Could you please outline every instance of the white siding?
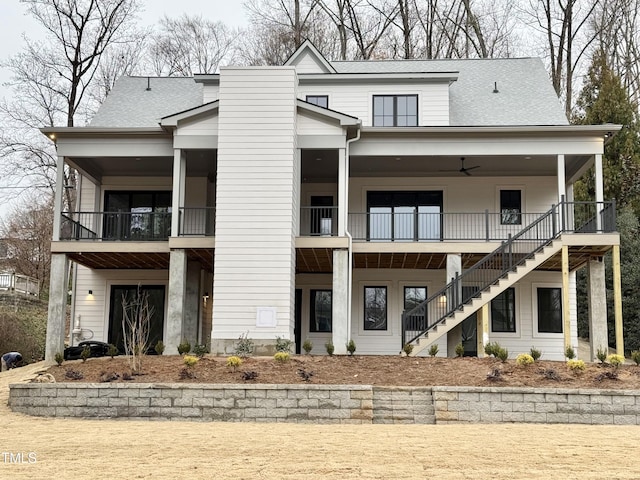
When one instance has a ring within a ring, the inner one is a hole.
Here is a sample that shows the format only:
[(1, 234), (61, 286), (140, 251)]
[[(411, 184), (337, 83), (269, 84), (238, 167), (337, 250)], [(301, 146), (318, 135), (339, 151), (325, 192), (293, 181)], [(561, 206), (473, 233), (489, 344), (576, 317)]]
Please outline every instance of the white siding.
[(219, 99), (219, 87), (216, 85), (205, 85), (203, 88), (203, 104), (209, 103)]
[(293, 65), (295, 66), (297, 73), (309, 74), (312, 73), (326, 73), (326, 68), (321, 65), (317, 60), (315, 56), (311, 54), (307, 51), (302, 54), (298, 57)]
[(303, 114), (298, 114), (296, 125), (298, 135), (341, 135), (344, 133), (342, 127), (341, 127), (335, 123), (333, 124), (313, 118)]
[(195, 119), (190, 119), (187, 121), (180, 122), (177, 131), (176, 135), (216, 135), (218, 128), (218, 112), (214, 111)]
[(392, 85), (369, 85), (365, 84), (355, 85), (328, 85), (321, 87), (317, 85), (307, 86), (301, 85), (298, 90), (298, 98), (305, 100), (307, 94), (316, 95), (329, 95), (329, 108), (361, 119), (364, 126), (372, 126), (373, 95), (396, 95), (418, 94), (418, 100), (419, 126), (449, 126), (449, 89), (447, 83), (405, 84), (398, 82)]
[[(216, 216), (216, 260), (214, 268), (213, 319), (212, 339), (235, 339), (246, 330), (251, 338), (275, 340), (277, 335), (289, 338), (293, 332), (295, 251), (294, 243), (297, 226), (299, 172), (296, 143), (296, 77), (294, 68), (229, 68), (221, 70)], [(257, 307), (276, 307), (278, 325), (274, 328), (255, 328)]]
[[(108, 342), (108, 329), (111, 285), (135, 284), (158, 285), (168, 285), (168, 271), (150, 270), (94, 270), (78, 265), (77, 269), (75, 311), (75, 318), (72, 323), (79, 318), (81, 327), (88, 334), (93, 333), (93, 340)], [(87, 294), (90, 289), (93, 293), (91, 296)], [(166, 304), (165, 306), (165, 319), (166, 317)]]

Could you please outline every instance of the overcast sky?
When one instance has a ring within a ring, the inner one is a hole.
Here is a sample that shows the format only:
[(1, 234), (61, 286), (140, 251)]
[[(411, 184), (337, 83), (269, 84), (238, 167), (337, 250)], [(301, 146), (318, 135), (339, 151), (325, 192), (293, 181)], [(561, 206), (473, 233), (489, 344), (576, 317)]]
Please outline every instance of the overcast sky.
[[(192, 15), (201, 14), (210, 20), (221, 21), (230, 26), (245, 26), (247, 22), (245, 11), (240, 0), (143, 0), (144, 9), (139, 15), (141, 25), (155, 25), (165, 14), (170, 17), (178, 17), (185, 13)], [(6, 60), (20, 51), (23, 46), (23, 34), (32, 38), (38, 38), (42, 29), (26, 13), (26, 7), (18, 0), (0, 0), (0, 62)], [(12, 189), (5, 189), (0, 204), (0, 217), (5, 216), (10, 210), (15, 199)], [(0, 67), (0, 97), (7, 96), (8, 90), (3, 84), (10, 80), (9, 72)], [(11, 185), (11, 179), (0, 180), (0, 190), (4, 186)]]

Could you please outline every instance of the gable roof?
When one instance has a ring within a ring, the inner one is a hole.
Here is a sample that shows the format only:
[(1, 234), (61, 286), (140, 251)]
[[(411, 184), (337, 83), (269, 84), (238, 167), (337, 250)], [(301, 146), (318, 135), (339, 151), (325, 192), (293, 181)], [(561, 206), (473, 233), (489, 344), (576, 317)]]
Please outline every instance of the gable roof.
[(181, 112), (202, 105), (203, 99), (202, 84), (197, 84), (191, 77), (132, 77), (124, 76), (120, 77), (90, 123), (90, 127), (157, 127), (161, 119), (176, 112)]
[(327, 73), (336, 73), (335, 69), (330, 62), (326, 60), (324, 56), (320, 53), (310, 40), (306, 39), (300, 46), (287, 60), (284, 64), (286, 66), (297, 66), (305, 57), (317, 65), (320, 72)]

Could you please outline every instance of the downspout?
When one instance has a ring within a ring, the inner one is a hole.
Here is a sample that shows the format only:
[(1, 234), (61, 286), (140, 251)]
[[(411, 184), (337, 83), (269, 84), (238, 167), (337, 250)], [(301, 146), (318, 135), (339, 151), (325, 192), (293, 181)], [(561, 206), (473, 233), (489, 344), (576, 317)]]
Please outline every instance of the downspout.
[[(70, 305), (69, 345), (74, 346), (75, 344), (74, 339), (80, 339), (81, 333), (80, 315), (76, 320), (74, 326), (74, 322), (76, 307), (77, 277), (77, 267), (75, 262), (71, 261), (70, 260), (69, 265), (68, 275), (71, 276), (72, 281), (71, 286), (71, 307)], [(75, 212), (79, 212), (81, 203), (82, 175), (78, 175), (78, 179), (76, 185)]]
[(351, 334), (352, 290), (353, 253), (352, 246), (353, 240), (348, 228), (349, 193), (350, 173), (350, 153), (349, 151), (350, 143), (360, 140), (360, 123), (358, 126), (355, 137), (346, 141), (345, 152), (346, 183), (345, 188), (345, 195), (346, 207), (345, 212), (347, 217), (345, 220), (345, 234), (348, 239), (348, 286), (347, 290), (348, 298), (347, 323), (349, 341), (351, 338)]

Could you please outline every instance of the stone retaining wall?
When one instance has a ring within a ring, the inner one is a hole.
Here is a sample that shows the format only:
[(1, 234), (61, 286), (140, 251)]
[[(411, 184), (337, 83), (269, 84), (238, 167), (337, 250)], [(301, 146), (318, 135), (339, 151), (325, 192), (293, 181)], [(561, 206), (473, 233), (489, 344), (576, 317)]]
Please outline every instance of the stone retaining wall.
[(324, 423), (423, 423), (502, 423), (507, 422), (609, 424), (640, 424), (640, 391), (614, 390), (587, 390), (516, 388), (454, 387), (381, 387), (362, 385), (286, 385), (178, 384), (66, 383), (48, 384), (31, 383), (10, 385), (9, 407), (14, 411), (36, 416), (173, 420)]
[(433, 394), (435, 409), (436, 423), (494, 423), (513, 422), (536, 423), (599, 424), (608, 424), (635, 425), (640, 424), (640, 391), (618, 390), (600, 390), (532, 388), (437, 387), (433, 387)]

